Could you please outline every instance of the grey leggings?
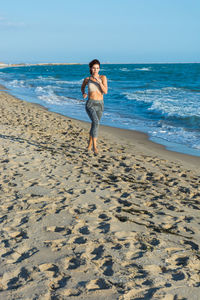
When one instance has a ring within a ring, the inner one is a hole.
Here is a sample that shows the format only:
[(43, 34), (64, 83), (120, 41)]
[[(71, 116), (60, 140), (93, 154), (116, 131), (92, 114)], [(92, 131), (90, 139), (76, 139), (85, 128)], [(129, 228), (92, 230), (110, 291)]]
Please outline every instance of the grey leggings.
[(98, 134), (99, 123), (102, 116), (103, 111), (104, 107), (104, 105), (103, 100), (98, 100), (88, 99), (86, 103), (86, 111), (88, 115), (92, 122), (90, 132), (90, 136), (97, 138)]

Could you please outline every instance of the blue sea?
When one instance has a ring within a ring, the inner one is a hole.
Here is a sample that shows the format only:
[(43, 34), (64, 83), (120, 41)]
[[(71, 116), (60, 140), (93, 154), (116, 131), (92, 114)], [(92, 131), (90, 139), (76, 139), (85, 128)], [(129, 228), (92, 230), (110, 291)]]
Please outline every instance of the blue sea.
[[(167, 149), (173, 150), (179, 152), (200, 156), (200, 64), (102, 64), (100, 74), (106, 75), (108, 79), (108, 94), (104, 96), (104, 114), (101, 123), (102, 124), (125, 129), (136, 130), (147, 133), (152, 141), (165, 145)], [(85, 103), (80, 90), (83, 79), (89, 75), (88, 65), (57, 65), (29, 66), (12, 67), (0, 69), (0, 83), (8, 88), (10, 93), (24, 100), (40, 104), (52, 111), (74, 118), (86, 121), (90, 121), (89, 120), (84, 107)]]

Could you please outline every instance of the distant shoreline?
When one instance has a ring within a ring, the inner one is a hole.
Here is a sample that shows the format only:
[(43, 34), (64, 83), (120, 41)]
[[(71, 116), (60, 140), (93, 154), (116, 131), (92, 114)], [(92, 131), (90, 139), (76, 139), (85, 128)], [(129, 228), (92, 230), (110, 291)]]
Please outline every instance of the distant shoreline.
[(0, 68), (9, 67), (17, 67), (32, 66), (40, 66), (47, 65), (47, 66), (51, 65), (55, 66), (53, 65), (82, 65), (79, 63), (34, 63), (36, 64), (32, 63), (20, 63), (18, 64), (0, 64)]
[[(0, 63), (0, 68), (14, 67), (18, 67), (35, 66), (52, 66), (59, 65), (57, 66), (64, 65), (88, 65), (88, 63), (24, 63), (12, 64), (8, 64)], [(145, 63), (144, 62), (140, 63), (140, 62), (135, 63), (129, 62), (125, 63), (121, 62), (116, 63), (105, 62), (100, 63), (103, 65), (107, 64), (106, 65), (118, 64), (116, 65), (131, 65), (129, 64), (136, 65), (145, 65), (162, 64), (200, 64), (200, 62), (151, 62), (153, 63), (149, 62)]]

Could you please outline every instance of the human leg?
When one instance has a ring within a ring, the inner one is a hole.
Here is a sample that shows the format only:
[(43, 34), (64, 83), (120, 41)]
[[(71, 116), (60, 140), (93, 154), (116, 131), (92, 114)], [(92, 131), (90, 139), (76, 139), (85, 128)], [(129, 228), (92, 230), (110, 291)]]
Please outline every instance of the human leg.
[(96, 113), (98, 118), (98, 125), (96, 127), (96, 137), (93, 137), (93, 149), (95, 154), (99, 153), (98, 152), (97, 145), (97, 139), (99, 126), (100, 122), (103, 112), (104, 106), (103, 101), (99, 102), (96, 109)]
[(97, 138), (98, 134), (99, 124), (103, 111), (103, 103), (102, 101), (94, 100), (88, 100), (86, 104), (86, 111), (88, 115), (92, 122), (91, 125), (89, 140), (88, 145), (88, 150), (90, 150), (93, 144), (93, 149), (96, 154), (98, 153), (97, 146)]
[(91, 150), (93, 143), (93, 138), (90, 134), (89, 137), (88, 146), (88, 150)]

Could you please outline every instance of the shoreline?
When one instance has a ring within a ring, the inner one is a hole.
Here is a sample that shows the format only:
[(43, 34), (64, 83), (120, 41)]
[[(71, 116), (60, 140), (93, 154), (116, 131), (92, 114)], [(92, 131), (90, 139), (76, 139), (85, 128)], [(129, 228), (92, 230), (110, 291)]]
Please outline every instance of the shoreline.
[(171, 300), (178, 299), (196, 300), (200, 298), (199, 283), (200, 268), (199, 253), (199, 209), (200, 181), (199, 168), (194, 166), (188, 154), (179, 156), (148, 140), (145, 134), (104, 126), (100, 127), (99, 140), (99, 153), (96, 157), (92, 152), (86, 150), (90, 124), (49, 111), (43, 106), (18, 99), (7, 92), (0, 91), (0, 147), (1, 155), (0, 168), (1, 194), (0, 207), (0, 298), (5, 299), (69, 299), (112, 299), (125, 300), (150, 298)]
[[(158, 155), (160, 158), (167, 159), (180, 163), (186, 167), (194, 169), (200, 168), (200, 157), (188, 154), (178, 152), (166, 149), (164, 145), (151, 141), (149, 135), (140, 131), (124, 129), (100, 124), (99, 133), (99, 138), (102, 139), (105, 135), (106, 139), (110, 139), (116, 143), (121, 144), (122, 140), (126, 144), (134, 148), (136, 145), (137, 147), (136, 153), (138, 154), (140, 150), (149, 154), (147, 155)], [(66, 116), (59, 113), (50, 111), (52, 113), (58, 114), (59, 115), (70, 120), (73, 120), (79, 124), (89, 131), (90, 122), (84, 121)], [(40, 106), (49, 111), (49, 110), (42, 105)], [(131, 151), (130, 149), (127, 151)]]
[[(200, 168), (200, 156), (191, 155), (167, 149), (165, 145), (155, 142), (150, 140), (150, 136), (146, 133), (135, 130), (124, 129), (100, 124), (99, 132), (101, 132), (108, 136), (108, 138), (114, 138), (117, 143), (121, 140), (123, 140), (127, 143), (133, 146), (135, 141), (140, 149), (147, 151), (151, 155), (156, 154), (162, 157), (166, 157), (167, 159), (171, 159), (186, 165), (190, 168), (191, 167), (196, 168)], [(86, 124), (90, 126), (90, 122), (84, 121), (67, 116), (63, 115), (59, 113), (48, 110), (44, 105), (32, 102), (27, 102), (28, 103), (32, 103), (33, 105), (37, 105), (48, 111), (59, 115), (70, 120), (73, 120), (77, 122), (80, 122), (81, 126)], [(10, 95), (14, 97), (20, 101), (26, 101), (14, 96), (2, 85), (0, 85), (0, 90), (3, 90)], [(99, 137), (103, 138), (102, 136)]]
[[(200, 157), (192, 155), (182, 153), (166, 149), (167, 148), (163, 145), (149, 140), (149, 136), (145, 133), (139, 132), (140, 131), (129, 130), (105, 126), (105, 132), (110, 132), (111, 135), (115, 134), (116, 138), (120, 138), (120, 140), (121, 140), (125, 139), (128, 144), (133, 145), (136, 143), (138, 147), (138, 149), (144, 150), (146, 152), (150, 155), (157, 155), (160, 157), (169, 159), (186, 165), (187, 163), (188, 167), (190, 167), (199, 168), (200, 168)], [(104, 127), (103, 125), (100, 126)]]
[(7, 88), (4, 86), (0, 84), (0, 89), (1, 91), (4, 90), (2, 91), (7, 91)]

